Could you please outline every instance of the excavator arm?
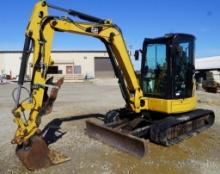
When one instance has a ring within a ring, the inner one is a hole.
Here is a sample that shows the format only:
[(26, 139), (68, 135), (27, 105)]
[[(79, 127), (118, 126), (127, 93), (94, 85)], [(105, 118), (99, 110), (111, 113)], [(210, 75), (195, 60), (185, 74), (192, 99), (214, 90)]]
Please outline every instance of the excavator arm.
[[(24, 47), (22, 58), (19, 78), (17, 91), (17, 95), (15, 98), (16, 106), (13, 112), (15, 119), (15, 121), (18, 126), (15, 137), (12, 142), (19, 145), (28, 142), (28, 140), (38, 132), (39, 132), (40, 118), (50, 110), (53, 103), (56, 98), (57, 93), (64, 79), (60, 79), (56, 84), (51, 84), (51, 79), (47, 79), (47, 71), (49, 66), (53, 65), (53, 61), (51, 57), (51, 51), (54, 31), (74, 33), (94, 37), (102, 41), (105, 45), (110, 57), (116, 77), (118, 78), (122, 94), (126, 102), (126, 106), (136, 113), (140, 112), (141, 108), (140, 104), (140, 100), (143, 95), (137, 78), (121, 32), (119, 28), (108, 20), (105, 20), (94, 17), (72, 10), (68, 10), (48, 4), (44, 1), (41, 1), (36, 4), (31, 18), (27, 27), (25, 37), (26, 37)], [(28, 100), (20, 101), (21, 90), (24, 88), (23, 85), (29, 56), (32, 51), (33, 46), (32, 75), (29, 96)], [(48, 8), (52, 8), (66, 12), (71, 15), (87, 21), (88, 22), (78, 22), (66, 17), (49, 16), (48, 12)], [(23, 115), (29, 112), (29, 116), (27, 119), (23, 119)], [(48, 88), (52, 88), (51, 95), (47, 95)]]
[[(79, 34), (94, 37), (102, 41), (106, 47), (116, 76), (118, 79), (123, 98), (125, 99), (126, 104), (126, 108), (132, 112), (137, 113), (141, 112), (140, 99), (143, 95), (132, 64), (120, 29), (110, 21), (101, 19), (72, 10), (68, 10), (49, 4), (45, 1), (41, 1), (36, 4), (32, 15), (26, 30), (25, 37), (25, 41), (23, 51), (18, 83), (18, 87), (13, 92), (13, 97), (16, 105), (12, 112), (14, 116), (14, 120), (18, 127), (16, 131), (14, 139), (12, 141), (13, 144), (17, 144), (16, 153), (19, 158), (28, 169), (33, 170), (60, 163), (70, 159), (48, 148), (46, 143), (42, 137), (42, 133), (39, 128), (41, 121), (41, 117), (51, 112), (55, 99), (56, 101), (57, 94), (63, 82), (63, 77), (54, 83), (52, 79), (47, 77), (47, 73), (50, 66), (54, 63), (51, 57), (51, 51), (54, 33), (55, 31), (60, 32), (66, 32)], [(48, 8), (51, 8), (62, 11), (88, 22), (81, 22), (75, 21), (67, 17), (62, 17), (52, 16), (48, 14)], [(28, 64), (29, 56), (33, 51), (33, 57), (31, 65), (32, 69), (32, 79), (28, 90), (24, 85), (24, 81)], [(23, 100), (21, 96), (23, 90), (27, 91), (29, 97)], [(49, 90), (51, 94), (47, 94)], [(139, 140), (135, 141), (139, 144)]]

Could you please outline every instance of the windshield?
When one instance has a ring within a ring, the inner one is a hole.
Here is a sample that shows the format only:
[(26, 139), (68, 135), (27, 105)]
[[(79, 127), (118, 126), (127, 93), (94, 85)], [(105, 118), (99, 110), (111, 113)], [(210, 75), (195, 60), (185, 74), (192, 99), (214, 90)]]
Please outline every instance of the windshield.
[(189, 97), (192, 95), (192, 85), (193, 87), (192, 80), (192, 68), (193, 64), (192, 59), (190, 55), (190, 51), (189, 47), (190, 43), (188, 42), (182, 42), (184, 43), (179, 43), (175, 45), (175, 49), (174, 74), (174, 96), (182, 98), (182, 96)]

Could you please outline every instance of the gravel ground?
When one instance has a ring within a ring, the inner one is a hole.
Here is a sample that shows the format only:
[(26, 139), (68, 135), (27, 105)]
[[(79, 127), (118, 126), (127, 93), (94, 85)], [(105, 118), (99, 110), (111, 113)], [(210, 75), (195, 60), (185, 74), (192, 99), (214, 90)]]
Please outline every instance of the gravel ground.
[[(55, 143), (50, 146), (55, 149), (71, 157), (71, 161), (39, 171), (31, 172), (24, 168), (14, 153), (15, 146), (10, 144), (11, 139), (13, 138), (16, 126), (12, 121), (12, 117), (11, 110), (14, 106), (10, 94), (15, 85), (9, 84), (0, 86), (0, 163), (0, 174), (19, 174), (23, 173), (50, 174), (69, 174), (74, 173), (93, 174), (111, 174), (118, 173), (123, 174), (161, 173), (165, 174), (172, 173), (203, 174), (210, 173), (217, 174), (220, 170), (220, 94), (213, 94), (202, 92), (197, 92), (199, 104), (198, 107), (207, 108), (214, 110), (216, 115), (216, 121), (214, 126), (206, 131), (168, 148), (149, 143), (149, 154), (142, 159), (139, 159), (117, 150), (88, 137), (85, 133), (85, 120), (64, 122), (61, 126), (63, 131), (67, 132), (64, 136)], [(41, 126), (43, 128), (45, 124), (54, 119), (74, 116), (100, 113), (102, 114), (111, 109), (123, 107), (124, 103), (115, 80), (97, 80), (92, 83), (88, 82), (84, 83), (65, 83), (60, 91), (59, 96), (55, 104), (53, 112), (49, 115), (44, 117)]]

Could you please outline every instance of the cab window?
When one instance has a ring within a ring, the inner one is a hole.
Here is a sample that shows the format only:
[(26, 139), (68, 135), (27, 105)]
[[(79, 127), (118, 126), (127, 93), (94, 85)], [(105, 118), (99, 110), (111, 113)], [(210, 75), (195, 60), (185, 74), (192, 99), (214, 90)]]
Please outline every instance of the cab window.
[(143, 91), (145, 95), (161, 97), (165, 97), (166, 90), (167, 74), (167, 68), (166, 45), (164, 44), (148, 44), (147, 47), (146, 61), (144, 66), (145, 70), (143, 81)]

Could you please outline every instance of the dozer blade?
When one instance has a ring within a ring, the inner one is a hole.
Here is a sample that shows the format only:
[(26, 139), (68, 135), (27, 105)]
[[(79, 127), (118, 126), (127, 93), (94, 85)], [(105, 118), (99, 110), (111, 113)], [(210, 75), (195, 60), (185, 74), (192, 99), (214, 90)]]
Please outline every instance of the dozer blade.
[(98, 140), (102, 141), (102, 142), (114, 147), (125, 152), (127, 152), (138, 157), (143, 157), (147, 152), (147, 141), (143, 139), (139, 138), (136, 137), (126, 133), (120, 132), (120, 130), (116, 128), (112, 128), (107, 126), (102, 123), (98, 123), (98, 120), (92, 119), (86, 121), (86, 131), (89, 136)]
[(27, 169), (31, 170), (35, 170), (48, 167), (52, 165), (54, 165), (62, 163), (66, 161), (70, 160), (70, 158), (54, 150), (50, 150), (43, 139), (42, 138), (38, 136), (34, 136), (31, 140), (30, 145), (29, 145), (26, 147), (17, 147), (16, 152), (16, 154), (18, 157), (22, 162)]

